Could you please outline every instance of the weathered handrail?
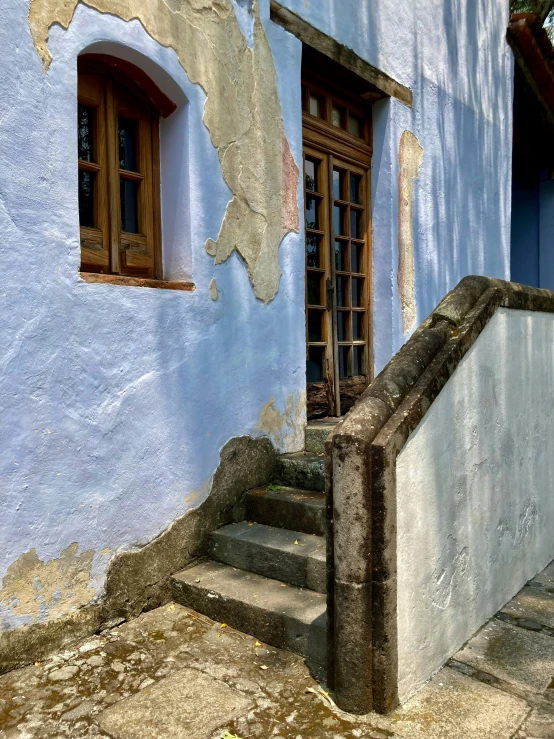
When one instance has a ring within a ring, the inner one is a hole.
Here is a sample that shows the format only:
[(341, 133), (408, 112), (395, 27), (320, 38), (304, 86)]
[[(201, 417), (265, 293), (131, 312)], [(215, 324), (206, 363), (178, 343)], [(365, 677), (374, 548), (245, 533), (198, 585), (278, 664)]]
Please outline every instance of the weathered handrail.
[(554, 293), (486, 277), (470, 276), (465, 278), (444, 299), (371, 384), (326, 442), (326, 475), (328, 519), (328, 679), (335, 692), (337, 704), (345, 711), (361, 714), (374, 710), (384, 713), (398, 705), (398, 667), (396, 605), (396, 457), (460, 362), (499, 307), (554, 313)]

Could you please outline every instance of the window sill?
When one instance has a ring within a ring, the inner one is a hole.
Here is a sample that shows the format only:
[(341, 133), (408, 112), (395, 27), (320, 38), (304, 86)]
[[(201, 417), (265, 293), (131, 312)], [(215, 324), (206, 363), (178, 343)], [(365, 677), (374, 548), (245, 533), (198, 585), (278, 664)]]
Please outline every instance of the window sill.
[(195, 291), (195, 284), (191, 282), (172, 281), (116, 275), (93, 273), (79, 272), (80, 276), (83, 281), (89, 283), (139, 287), (186, 291)]

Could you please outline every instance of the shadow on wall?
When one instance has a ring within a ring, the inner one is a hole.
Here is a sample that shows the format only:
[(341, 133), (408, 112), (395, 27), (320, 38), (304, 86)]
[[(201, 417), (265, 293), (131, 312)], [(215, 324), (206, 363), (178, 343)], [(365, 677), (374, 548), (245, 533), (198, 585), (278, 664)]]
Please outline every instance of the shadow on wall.
[[(499, 5), (488, 0), (454, 0), (441, 5), (441, 17), (436, 19), (438, 32), (446, 36), (446, 65), (443, 71), (444, 78), (435, 85), (422, 74), (418, 78), (419, 89), (414, 90), (416, 132), (422, 130), (420, 141), (425, 151), (419, 182), (416, 186), (416, 267), (418, 323), (425, 318), (448, 291), (465, 275), (474, 273), (509, 279), (509, 240), (511, 156), (511, 66), (506, 57), (505, 29), (508, 17)], [(445, 91), (454, 83), (458, 94), (452, 95)], [(488, 43), (484, 43), (484, 37), (491, 34)], [(416, 44), (420, 41), (416, 31)]]

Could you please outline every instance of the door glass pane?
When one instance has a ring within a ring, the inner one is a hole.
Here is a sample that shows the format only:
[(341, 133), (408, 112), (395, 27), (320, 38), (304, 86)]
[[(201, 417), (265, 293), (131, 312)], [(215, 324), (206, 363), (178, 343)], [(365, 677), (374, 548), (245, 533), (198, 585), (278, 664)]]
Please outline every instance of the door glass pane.
[(349, 113), (348, 120), (348, 129), (351, 134), (358, 137), (362, 138), (362, 124), (361, 119)]
[(364, 295), (364, 278), (352, 278), (352, 307), (363, 307)]
[(359, 239), (363, 239), (362, 226), (362, 211), (351, 209), (350, 214), (350, 234), (352, 238)]
[(308, 348), (308, 357), (306, 365), (306, 370), (307, 382), (322, 382), (325, 376), (325, 371), (324, 367), (325, 361), (325, 347), (312, 347), (314, 346)]
[(342, 170), (333, 169), (333, 195), (334, 199), (345, 200), (345, 174)]
[(323, 267), (323, 252), (321, 240), (321, 237), (308, 233), (306, 237), (306, 258), (308, 267), (318, 268)]
[(79, 103), (78, 106), (78, 159), (91, 162), (94, 161), (93, 156), (94, 123), (95, 111), (92, 107)]
[(351, 174), (350, 177), (350, 202), (356, 204), (361, 204), (361, 177), (357, 175)]
[(332, 124), (337, 127), (341, 128), (345, 128), (345, 114), (346, 112), (344, 108), (336, 107), (338, 106), (333, 106), (332, 111)]
[(121, 213), (121, 231), (129, 233), (139, 233), (138, 224), (138, 183), (120, 178), (120, 185)]
[(336, 276), (337, 290), (337, 307), (349, 307), (348, 284), (350, 278), (342, 276)]
[(127, 118), (119, 117), (118, 121), (119, 141), (119, 164), (120, 168), (130, 171), (137, 171), (136, 151), (137, 145), (137, 125), (136, 121)]
[(309, 305), (324, 305), (322, 298), (322, 275), (318, 273), (308, 272), (307, 275), (307, 297)]
[(353, 339), (354, 341), (361, 340), (365, 340), (365, 330), (364, 326), (365, 322), (365, 314), (361, 312), (352, 312), (352, 325)]
[(306, 158), (305, 163), (305, 173), (306, 189), (310, 191), (318, 191), (318, 162), (310, 159)]
[(346, 208), (343, 206), (339, 206), (335, 205), (333, 208), (334, 232), (337, 235), (346, 235), (345, 230), (346, 212)]
[(364, 353), (365, 349), (363, 346), (353, 346), (353, 375), (358, 376), (365, 375)]
[(315, 198), (307, 195), (306, 200), (306, 228), (313, 229), (319, 229), (319, 201)]
[(355, 273), (364, 273), (363, 254), (363, 245), (357, 244), (351, 244), (351, 271)]
[(348, 365), (349, 353), (351, 351), (351, 347), (340, 346), (338, 350), (339, 352), (339, 379), (343, 379), (350, 376), (349, 371)]
[(350, 341), (349, 320), (350, 311), (337, 311), (337, 337), (338, 341)]
[(344, 242), (335, 240), (335, 265), (337, 271), (348, 271), (348, 242)]
[(320, 310), (308, 310), (308, 342), (323, 342), (323, 329), (322, 325), (324, 312)]
[(311, 95), (309, 101), (309, 111), (311, 115), (321, 118), (322, 116), (323, 105), (323, 101), (317, 96)]
[(81, 227), (94, 227), (94, 178), (95, 174), (80, 170), (78, 174), (78, 189), (79, 211), (79, 219)]

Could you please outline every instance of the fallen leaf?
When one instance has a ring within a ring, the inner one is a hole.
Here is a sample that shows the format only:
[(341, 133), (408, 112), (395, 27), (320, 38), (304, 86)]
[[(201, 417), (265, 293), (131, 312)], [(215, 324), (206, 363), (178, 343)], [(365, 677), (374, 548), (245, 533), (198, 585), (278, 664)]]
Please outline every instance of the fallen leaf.
[(198, 583), (202, 582), (201, 581), (201, 580), (200, 578), (196, 578), (195, 582)]
[(260, 668), (261, 670), (265, 670), (264, 671), (269, 669), (269, 667), (265, 665), (261, 665)]
[(227, 729), (222, 736), (221, 739), (240, 739), (242, 738), (238, 736), (229, 732)]
[(254, 522), (248, 522), (248, 526), (253, 526), (254, 524)]
[(295, 540), (294, 545), (298, 545), (299, 543), (299, 541), (297, 540)]
[(169, 605), (169, 610), (173, 610), (175, 609), (175, 605), (174, 604), (170, 604), (172, 605)]
[(258, 641), (256, 641), (255, 644), (256, 647), (259, 647), (263, 645)]
[(220, 629), (227, 628), (228, 626), (228, 624), (227, 623), (223, 623), (220, 625)]

